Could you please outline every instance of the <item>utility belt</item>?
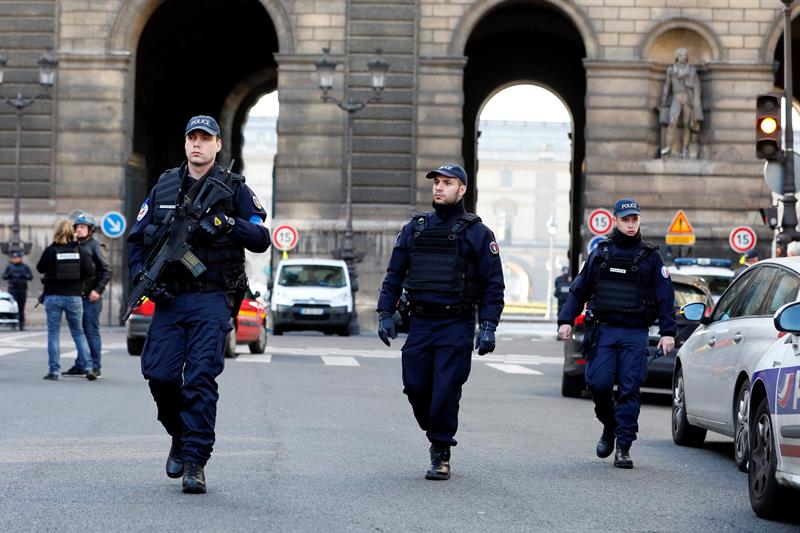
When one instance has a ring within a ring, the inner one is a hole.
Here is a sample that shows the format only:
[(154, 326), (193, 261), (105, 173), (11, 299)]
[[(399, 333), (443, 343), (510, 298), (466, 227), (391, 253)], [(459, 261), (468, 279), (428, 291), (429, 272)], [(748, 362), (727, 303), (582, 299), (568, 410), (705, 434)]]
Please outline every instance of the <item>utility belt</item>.
[(412, 304), (410, 306), (410, 313), (412, 317), (427, 318), (450, 318), (474, 315), (476, 308), (475, 304), (455, 304), (451, 305), (439, 304)]
[(172, 280), (165, 283), (167, 291), (173, 294), (200, 292), (215, 292), (220, 291), (225, 293), (228, 289), (222, 284), (204, 280), (184, 279), (179, 280)]

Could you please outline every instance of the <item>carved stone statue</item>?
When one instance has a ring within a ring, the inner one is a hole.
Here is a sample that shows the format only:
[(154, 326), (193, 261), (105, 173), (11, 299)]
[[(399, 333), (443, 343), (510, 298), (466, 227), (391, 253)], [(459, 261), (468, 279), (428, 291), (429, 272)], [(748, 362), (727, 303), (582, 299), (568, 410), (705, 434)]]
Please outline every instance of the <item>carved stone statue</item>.
[(668, 67), (659, 110), (659, 122), (662, 127), (662, 138), (661, 157), (697, 159), (699, 152), (699, 148), (697, 139), (704, 119), (702, 107), (701, 86), (696, 67), (688, 63), (688, 55), (686, 48), (677, 48), (674, 63)]

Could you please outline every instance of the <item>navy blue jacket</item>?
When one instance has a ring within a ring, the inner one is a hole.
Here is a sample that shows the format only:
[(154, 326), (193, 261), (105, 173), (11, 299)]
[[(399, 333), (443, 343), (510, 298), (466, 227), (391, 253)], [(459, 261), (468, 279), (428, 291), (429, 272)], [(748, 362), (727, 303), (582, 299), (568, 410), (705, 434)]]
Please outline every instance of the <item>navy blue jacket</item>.
[[(669, 274), (658, 251), (654, 250), (647, 255), (639, 264), (642, 282), (646, 287), (651, 288), (655, 298), (655, 304), (659, 320), (660, 336), (676, 336), (677, 326), (674, 312), (675, 294)], [(568, 298), (558, 317), (558, 325), (566, 324), (573, 325), (575, 319), (583, 310), (585, 305), (591, 298), (595, 282), (598, 278), (599, 268), (602, 258), (599, 253), (599, 245), (589, 256), (583, 268), (572, 284)], [(647, 323), (643, 316), (625, 315), (621, 313), (616, 315), (607, 313), (604, 320), (614, 324), (618, 324), (636, 328), (648, 328), (651, 324)], [(612, 256), (620, 250), (611, 240), (610, 249)]]
[[(458, 234), (463, 245), (462, 249), (465, 256), (476, 265), (481, 287), (481, 292), (478, 311), (480, 321), (488, 320), (498, 323), (504, 306), (504, 283), (499, 249), (492, 231), (482, 223), (478, 222), (471, 225)], [(397, 236), (377, 304), (377, 310), (394, 313), (410, 263), (408, 243), (415, 230), (413, 221), (406, 224)], [(415, 303), (427, 303), (449, 305), (462, 303), (458, 295), (439, 292), (426, 292), (416, 291), (410, 298)], [(463, 203), (458, 203), (460, 207), (448, 212), (435, 211), (428, 219), (428, 227), (451, 228), (460, 215), (464, 213)]]
[(28, 266), (23, 263), (16, 264), (12, 263), (9, 263), (6, 268), (3, 275), (3, 279), (8, 281), (8, 287), (12, 289), (27, 289), (27, 282), (33, 279), (32, 272)]
[[(232, 240), (246, 249), (256, 253), (262, 253), (266, 251), (271, 243), (269, 230), (263, 224), (266, 218), (266, 212), (255, 194), (243, 181), (239, 187), (234, 187), (233, 207), (235, 223), (228, 237)], [(141, 207), (135, 223), (127, 239), (129, 258), (128, 264), (132, 278), (139, 271), (144, 264), (150, 251), (144, 244), (144, 229), (152, 223), (152, 216), (154, 209), (153, 193), (155, 187), (150, 192)], [(188, 184), (192, 178), (185, 174), (183, 183)], [(186, 190), (186, 186), (182, 185), (182, 190)], [(213, 166), (210, 172), (215, 171)]]

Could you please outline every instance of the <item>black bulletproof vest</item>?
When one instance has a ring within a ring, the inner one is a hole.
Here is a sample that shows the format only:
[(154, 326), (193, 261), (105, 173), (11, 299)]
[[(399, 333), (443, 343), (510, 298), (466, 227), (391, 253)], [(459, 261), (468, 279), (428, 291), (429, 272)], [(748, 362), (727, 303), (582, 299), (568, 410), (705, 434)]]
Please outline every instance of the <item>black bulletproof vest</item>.
[(416, 291), (429, 291), (459, 294), (468, 302), (478, 301), (479, 296), (479, 286), (476, 269), (473, 261), (466, 257), (462, 241), (459, 235), (463, 230), (481, 220), (477, 215), (469, 213), (462, 214), (451, 228), (427, 228), (428, 219), (432, 212), (416, 213), (412, 219), (415, 229), (410, 242), (409, 251), (410, 263), (403, 287), (411, 292)]
[(79, 245), (76, 243), (68, 243), (70, 244), (56, 245), (55, 250), (56, 267), (55, 270), (55, 279), (59, 280), (70, 281), (79, 280), (81, 275), (80, 264), (80, 258)]
[(589, 307), (602, 319), (603, 313), (607, 312), (631, 314), (649, 314), (653, 312), (654, 297), (648, 283), (642, 279), (639, 265), (644, 258), (655, 249), (654, 245), (643, 243), (625, 253), (611, 253), (612, 246), (607, 242), (603, 242), (599, 246), (597, 259), (599, 266)]
[[(245, 256), (243, 247), (235, 243), (224, 234), (211, 243), (196, 243), (191, 246), (195, 254), (208, 269), (199, 279), (217, 284), (231, 285), (244, 275)], [(146, 245), (154, 245), (169, 229), (165, 223), (167, 218), (182, 201), (181, 184), (186, 164), (180, 167), (171, 169), (161, 175), (153, 193), (153, 208), (152, 223), (144, 231)], [(191, 274), (184, 267), (171, 268), (166, 275), (167, 279), (182, 278), (192, 278)], [(226, 216), (234, 216), (233, 199), (226, 199), (222, 208)], [(232, 173), (231, 186), (235, 194), (243, 181), (243, 177)], [(214, 169), (214, 176), (224, 182), (226, 177), (227, 170), (217, 165)], [(219, 206), (212, 206), (212, 212)]]

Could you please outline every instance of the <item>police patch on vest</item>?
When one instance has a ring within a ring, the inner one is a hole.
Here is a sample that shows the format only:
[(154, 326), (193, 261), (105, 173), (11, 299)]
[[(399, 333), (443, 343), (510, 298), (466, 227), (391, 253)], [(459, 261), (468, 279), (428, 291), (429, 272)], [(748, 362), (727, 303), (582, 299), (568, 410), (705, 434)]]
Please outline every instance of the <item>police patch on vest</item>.
[(661, 273), (664, 278), (669, 278), (670, 276), (669, 270), (668, 270), (666, 266), (662, 266), (661, 269)]
[(256, 195), (254, 194), (252, 198), (254, 204), (257, 209), (263, 209), (262, 205)]
[(66, 260), (77, 260), (80, 258), (79, 253), (74, 253), (70, 252), (72, 253), (57, 253), (56, 256), (57, 261)]
[(498, 255), (500, 250), (498, 245), (496, 241), (492, 241), (491, 243), (490, 241), (489, 248), (490, 252), (494, 255)]
[(143, 203), (141, 207), (137, 216), (137, 221), (141, 221), (147, 213), (149, 208), (149, 199)]
[(158, 209), (175, 209), (176, 205), (174, 204), (162, 204), (158, 206)]
[(612, 267), (608, 269), (611, 272), (621, 274), (625, 274), (627, 271), (625, 269), (615, 268)]

